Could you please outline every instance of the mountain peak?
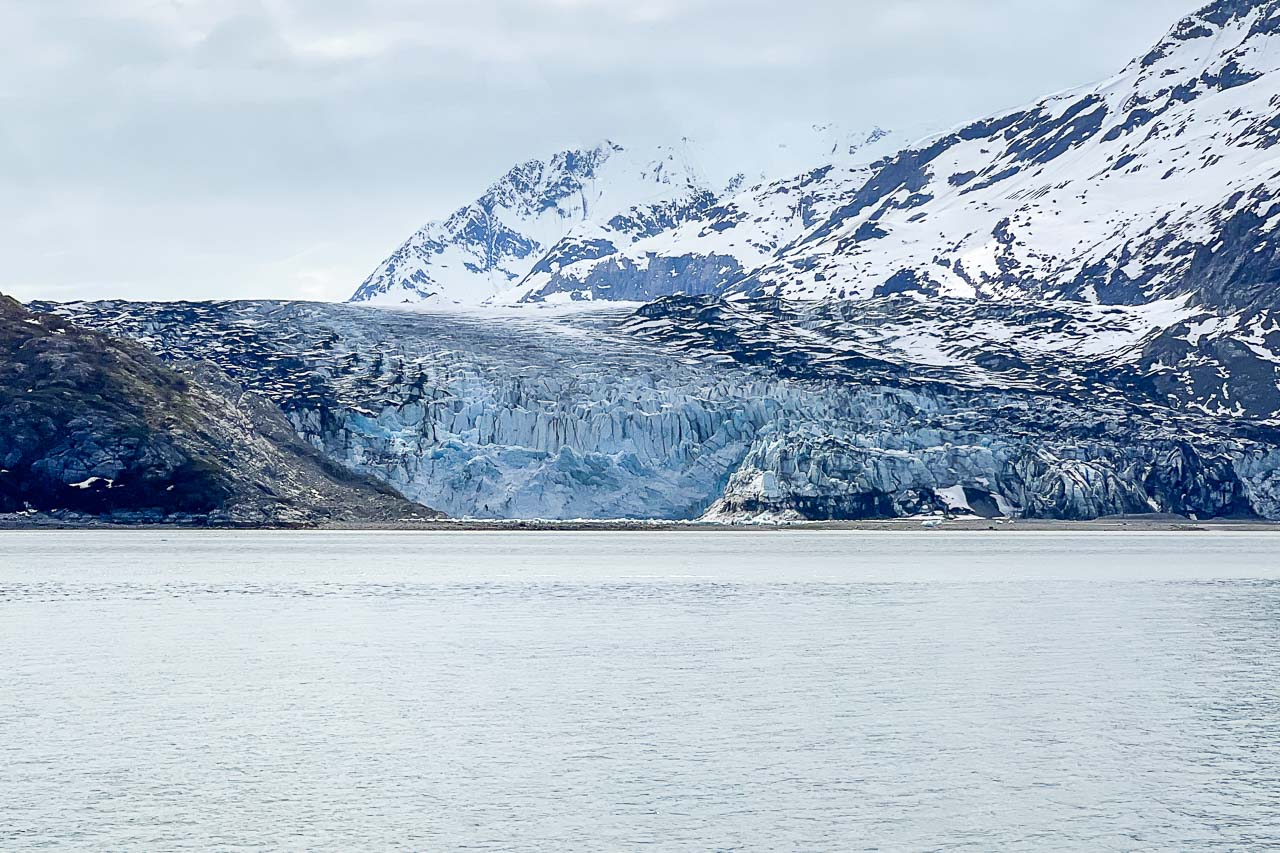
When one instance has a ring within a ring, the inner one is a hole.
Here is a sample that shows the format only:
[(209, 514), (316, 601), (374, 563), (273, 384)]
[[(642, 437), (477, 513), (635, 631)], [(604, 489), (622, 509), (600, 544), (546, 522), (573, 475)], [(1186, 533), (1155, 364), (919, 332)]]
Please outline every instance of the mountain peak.
[(731, 286), (744, 292), (810, 299), (841, 294), (860, 297), (900, 294), (998, 299), (1044, 296), (1110, 303), (1138, 304), (1192, 292), (1209, 299), (1203, 266), (1217, 252), (1255, 265), (1269, 255), (1265, 233), (1275, 226), (1271, 211), (1278, 192), (1280, 125), (1274, 114), (1280, 99), (1280, 0), (1223, 0), (1182, 20), (1154, 49), (1102, 84), (1069, 91), (926, 140), (882, 162), (829, 216), (798, 241), (776, 252), (776, 260), (736, 279)]
[(885, 146), (890, 133), (878, 127), (866, 132), (849, 132), (834, 125), (816, 125), (795, 141), (759, 158), (758, 170), (713, 179), (703, 166), (711, 161), (696, 141), (684, 136), (674, 143), (632, 147), (608, 139), (590, 147), (562, 150), (544, 159), (531, 159), (512, 168), (473, 202), (440, 221), (428, 223), (383, 262), (357, 290), (351, 301), (390, 304), (479, 305), (513, 291), (533, 272), (562, 262), (600, 256), (704, 213), (717, 200), (747, 183), (774, 178), (780, 169), (802, 168), (814, 161), (846, 161)]
[(559, 151), (545, 159), (531, 159), (512, 168), (474, 202), (455, 211), (446, 220), (429, 223), (414, 234), (360, 286), (351, 301), (381, 303), (424, 302), (477, 305), (518, 283), (546, 250), (581, 223), (611, 217), (641, 202), (668, 200), (705, 190), (705, 180), (687, 155), (677, 148), (631, 149), (608, 139), (592, 147)]
[(1135, 90), (1135, 102), (1143, 104), (1170, 97), (1186, 102), (1207, 90), (1223, 90), (1247, 83), (1280, 67), (1280, 53), (1268, 42), (1280, 29), (1280, 0), (1218, 0), (1181, 20), (1147, 54), (1131, 63), (1117, 79), (1131, 84)]
[[(1280, 209), (1280, 0), (1217, 0), (1179, 22), (1154, 47), (1106, 81), (1043, 98), (1028, 106), (981, 119), (898, 151), (894, 136), (878, 127), (857, 132), (821, 122), (803, 126), (785, 142), (757, 145), (757, 163), (744, 164), (736, 180), (710, 181), (698, 167), (693, 142), (636, 152), (613, 143), (553, 159), (548, 178), (495, 205), (482, 197), (483, 218), (466, 209), (453, 216), (466, 227), (430, 227), (389, 260), (355, 298), (429, 299), (447, 291), (452, 301), (647, 300), (671, 294), (764, 295), (807, 300), (895, 295), (996, 299), (1041, 297), (1133, 305), (1194, 292), (1203, 299), (1237, 300), (1225, 270), (1209, 283), (1204, 270), (1215, 254), (1235, 252), (1236, 266), (1263, 263)], [(460, 241), (484, 250), (461, 264), (466, 278), (438, 287)]]

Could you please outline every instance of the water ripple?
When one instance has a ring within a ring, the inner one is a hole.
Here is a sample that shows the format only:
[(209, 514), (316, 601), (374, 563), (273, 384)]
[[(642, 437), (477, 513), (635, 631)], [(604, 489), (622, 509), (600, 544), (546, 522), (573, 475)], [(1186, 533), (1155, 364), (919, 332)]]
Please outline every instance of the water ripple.
[[(1268, 566), (1225, 565), (1221, 543), (1209, 542), (1197, 577), (1194, 540), (1151, 540), (1074, 579), (1033, 567), (1098, 546), (1059, 538), (987, 550), (941, 538), (903, 546), (899, 540), (774, 538), (706, 545), (683, 536), (648, 538), (644, 566), (584, 570), (579, 561), (608, 557), (539, 539), (436, 539), (364, 538), (361, 561), (341, 570), (325, 563), (325, 540), (230, 538), (156, 550), (151, 540), (74, 538), (23, 549), (0, 538), (0, 850), (669, 850), (1214, 851), (1280, 849), (1280, 582)], [(975, 558), (985, 560), (979, 576), (935, 577), (936, 566)], [(742, 548), (774, 571), (744, 573)], [(933, 567), (904, 570), (904, 550)], [(696, 576), (681, 560), (698, 551)]]

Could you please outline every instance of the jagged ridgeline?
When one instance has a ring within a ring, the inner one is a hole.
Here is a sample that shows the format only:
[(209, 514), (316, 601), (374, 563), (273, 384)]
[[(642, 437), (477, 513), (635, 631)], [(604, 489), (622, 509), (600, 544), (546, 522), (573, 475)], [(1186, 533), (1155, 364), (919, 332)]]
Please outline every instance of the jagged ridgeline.
[[(613, 145), (524, 164), (447, 221), (424, 228), (366, 282), (357, 299), (399, 305), (542, 303), (464, 315), (360, 306), (254, 302), (42, 306), (75, 323), (135, 339), (171, 363), (205, 362), (278, 408), (290, 431), (322, 457), (454, 516), (491, 518), (852, 519), (937, 512), (1075, 519), (1137, 513), (1280, 518), (1280, 266), (1276, 238), (1280, 209), (1280, 0), (1214, 2), (1177, 25), (1155, 48), (1103, 83), (970, 124), (879, 159), (863, 157), (892, 140), (877, 132), (837, 143), (798, 177), (714, 184), (676, 147), (650, 157)], [(572, 312), (544, 304), (639, 300), (648, 304)]]

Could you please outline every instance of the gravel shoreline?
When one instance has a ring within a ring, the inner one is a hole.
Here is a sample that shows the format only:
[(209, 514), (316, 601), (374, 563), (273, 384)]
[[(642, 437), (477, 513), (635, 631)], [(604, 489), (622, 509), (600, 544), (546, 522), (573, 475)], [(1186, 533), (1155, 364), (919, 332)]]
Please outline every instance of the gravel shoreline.
[(247, 530), (308, 530), (320, 532), (685, 532), (758, 532), (763, 533), (828, 532), (1100, 532), (1280, 532), (1280, 522), (1257, 520), (1195, 520), (1161, 516), (1114, 517), (1088, 521), (960, 518), (952, 519), (898, 519), (826, 522), (722, 523), (616, 520), (586, 521), (502, 520), (498, 521), (448, 520), (357, 523), (348, 522), (296, 527), (276, 526), (211, 525), (196, 523), (116, 523), (94, 519), (72, 519), (39, 515), (0, 515), (0, 531), (47, 530), (184, 530), (188, 531)]

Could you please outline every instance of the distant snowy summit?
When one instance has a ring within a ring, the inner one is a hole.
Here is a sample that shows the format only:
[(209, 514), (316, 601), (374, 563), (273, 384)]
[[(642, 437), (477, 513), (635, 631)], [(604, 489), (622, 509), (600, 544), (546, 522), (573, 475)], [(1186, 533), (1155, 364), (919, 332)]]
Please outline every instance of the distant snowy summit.
[(609, 141), (590, 149), (561, 152), (547, 160), (530, 160), (511, 169), (474, 202), (440, 222), (433, 222), (420, 229), (373, 273), (354, 295), (353, 301), (388, 303), (431, 301), (475, 305), (502, 294), (516, 286), (547, 251), (578, 226), (597, 221), (605, 222), (636, 205), (670, 208), (670, 216), (684, 206), (696, 204), (709, 187), (682, 147), (637, 153)]
[(376, 304), (425, 303), (444, 307), (511, 303), (541, 299), (548, 278), (563, 268), (608, 257), (642, 240), (670, 232), (681, 224), (705, 218), (717, 205), (747, 186), (778, 177), (805, 163), (868, 160), (897, 148), (901, 141), (883, 129), (852, 133), (831, 125), (813, 125), (795, 139), (764, 150), (730, 174), (689, 139), (675, 145), (635, 148), (607, 141), (590, 149), (563, 151), (545, 160), (530, 160), (511, 169), (474, 202), (417, 231), (371, 274), (350, 300)]

